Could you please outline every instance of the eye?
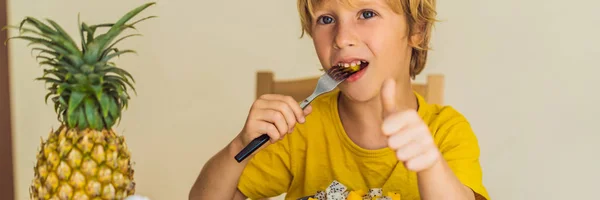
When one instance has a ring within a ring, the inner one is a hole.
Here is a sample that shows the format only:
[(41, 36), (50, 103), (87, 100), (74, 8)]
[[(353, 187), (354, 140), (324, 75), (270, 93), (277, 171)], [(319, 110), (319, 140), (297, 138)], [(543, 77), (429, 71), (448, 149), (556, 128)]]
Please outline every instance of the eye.
[(372, 11), (365, 11), (361, 13), (361, 18), (367, 19), (376, 16), (376, 13)]
[(332, 17), (328, 16), (323, 16), (319, 18), (318, 17), (317, 23), (322, 24), (329, 24), (334, 22), (334, 19)]

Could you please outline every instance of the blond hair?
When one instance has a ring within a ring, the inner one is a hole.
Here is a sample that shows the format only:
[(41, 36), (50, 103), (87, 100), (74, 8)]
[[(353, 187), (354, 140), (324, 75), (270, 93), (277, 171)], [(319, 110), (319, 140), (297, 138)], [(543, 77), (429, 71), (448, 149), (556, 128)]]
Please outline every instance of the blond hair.
[[(405, 15), (407, 19), (408, 29), (408, 34), (411, 35), (421, 33), (421, 41), (417, 41), (416, 44), (411, 41), (412, 52), (410, 64), (410, 76), (413, 78), (421, 72), (425, 67), (428, 50), (430, 50), (429, 45), (431, 34), (431, 30), (434, 23), (437, 13), (435, 9), (436, 4), (436, 0), (386, 0), (388, 4), (396, 13)], [(302, 29), (302, 33), (301, 38), (306, 33), (312, 37), (312, 22), (314, 14), (313, 12), (314, 6), (319, 5), (323, 0), (298, 0), (298, 5), (297, 3)], [(350, 0), (337, 0), (347, 5), (353, 6), (353, 2)]]

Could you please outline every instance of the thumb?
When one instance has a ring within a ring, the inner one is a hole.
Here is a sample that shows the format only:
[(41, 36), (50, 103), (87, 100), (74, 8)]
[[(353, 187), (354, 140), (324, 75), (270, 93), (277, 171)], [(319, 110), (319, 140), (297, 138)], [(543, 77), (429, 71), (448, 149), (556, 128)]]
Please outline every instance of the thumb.
[(383, 112), (384, 117), (385, 117), (397, 111), (396, 102), (396, 85), (394, 80), (392, 79), (387, 79), (383, 84), (381, 90), (381, 97)]

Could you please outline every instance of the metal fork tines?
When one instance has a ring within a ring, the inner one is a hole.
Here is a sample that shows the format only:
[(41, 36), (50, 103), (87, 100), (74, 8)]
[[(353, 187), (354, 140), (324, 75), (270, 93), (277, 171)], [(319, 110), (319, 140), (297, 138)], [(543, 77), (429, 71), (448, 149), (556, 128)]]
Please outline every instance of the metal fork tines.
[(343, 80), (339, 80), (337, 81), (327, 74), (323, 74), (319, 79), (316, 87), (312, 94), (300, 103), (300, 106), (303, 110), (307, 106), (317, 97), (323, 94), (331, 91), (337, 87)]
[[(333, 69), (323, 74), (319, 79), (316, 87), (312, 94), (300, 103), (300, 108), (305, 109), (314, 99), (323, 94), (329, 92), (333, 90), (342, 82), (348, 77), (348, 74), (340, 73), (341, 70)], [(268, 141), (271, 139), (267, 134), (264, 134), (253, 140), (243, 149), (235, 156), (236, 161), (241, 162)]]

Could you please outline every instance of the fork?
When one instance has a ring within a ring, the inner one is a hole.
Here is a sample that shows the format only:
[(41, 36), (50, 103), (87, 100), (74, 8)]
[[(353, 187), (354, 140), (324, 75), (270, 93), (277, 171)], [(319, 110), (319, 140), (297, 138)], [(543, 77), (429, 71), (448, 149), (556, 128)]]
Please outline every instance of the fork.
[[(331, 91), (334, 89), (342, 82), (355, 72), (343, 67), (333, 67), (320, 76), (316, 87), (312, 94), (300, 103), (300, 107), (304, 110), (314, 99), (323, 94)], [(234, 157), (238, 163), (243, 161), (247, 157), (271, 139), (267, 134), (264, 134), (254, 139)]]

